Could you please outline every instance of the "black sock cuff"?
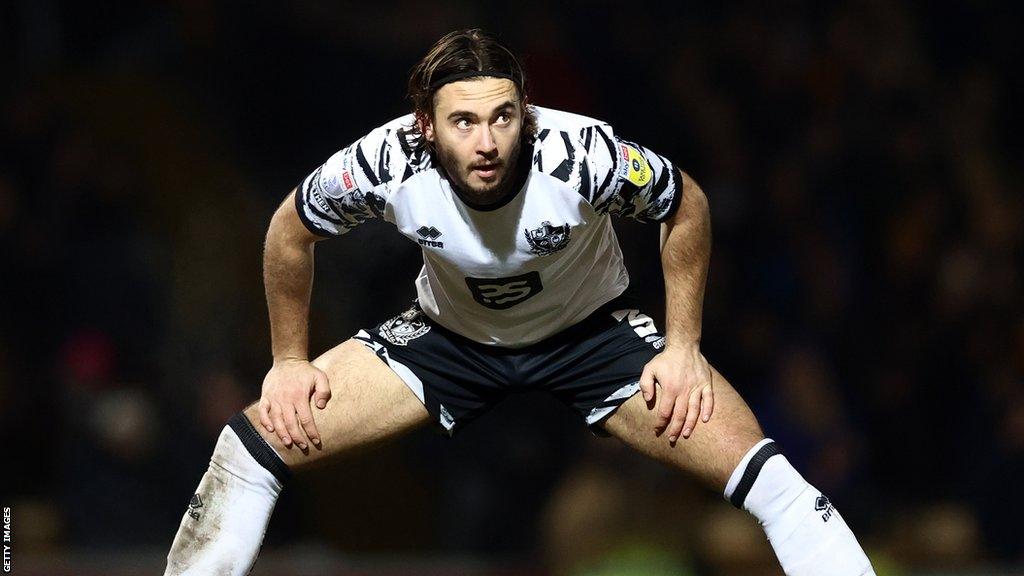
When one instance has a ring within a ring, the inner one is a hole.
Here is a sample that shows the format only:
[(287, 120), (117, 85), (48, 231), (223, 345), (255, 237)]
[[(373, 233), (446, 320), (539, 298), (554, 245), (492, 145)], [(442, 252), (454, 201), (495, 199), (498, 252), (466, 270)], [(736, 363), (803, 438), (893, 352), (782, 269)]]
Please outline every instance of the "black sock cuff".
[(765, 444), (754, 454), (748, 462), (744, 471), (743, 475), (729, 499), (733, 506), (737, 508), (742, 509), (745, 500), (766, 461), (771, 457), (782, 454), (774, 441)]
[(288, 467), (277, 454), (272, 447), (257, 431), (244, 413), (240, 412), (230, 418), (227, 425), (237, 434), (243, 445), (254, 459), (272, 474), (283, 486), (291, 477), (291, 472)]

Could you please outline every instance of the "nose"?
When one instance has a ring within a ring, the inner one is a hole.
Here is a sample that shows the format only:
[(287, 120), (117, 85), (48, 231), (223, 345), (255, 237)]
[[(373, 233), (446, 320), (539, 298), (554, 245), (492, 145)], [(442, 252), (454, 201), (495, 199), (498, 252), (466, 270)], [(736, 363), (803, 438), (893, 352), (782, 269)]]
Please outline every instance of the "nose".
[(480, 137), (477, 144), (478, 153), (486, 157), (493, 156), (496, 152), (496, 144), (492, 134), (490, 125), (486, 124), (481, 126)]

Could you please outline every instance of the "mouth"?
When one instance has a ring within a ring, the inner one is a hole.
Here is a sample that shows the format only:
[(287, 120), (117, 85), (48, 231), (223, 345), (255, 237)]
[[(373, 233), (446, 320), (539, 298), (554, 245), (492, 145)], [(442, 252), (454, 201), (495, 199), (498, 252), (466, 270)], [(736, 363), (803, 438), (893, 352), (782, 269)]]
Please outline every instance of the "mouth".
[(472, 167), (472, 172), (478, 175), (482, 179), (486, 180), (495, 177), (500, 167), (500, 163), (491, 163), (487, 164), (483, 164)]

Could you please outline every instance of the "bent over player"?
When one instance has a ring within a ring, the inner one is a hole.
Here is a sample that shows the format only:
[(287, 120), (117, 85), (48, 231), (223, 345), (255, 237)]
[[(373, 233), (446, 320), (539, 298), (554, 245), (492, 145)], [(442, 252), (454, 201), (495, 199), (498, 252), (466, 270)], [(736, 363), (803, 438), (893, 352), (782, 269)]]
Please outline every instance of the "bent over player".
[[(525, 387), (545, 390), (574, 409), (590, 427), (696, 476), (760, 521), (786, 574), (858, 576), (874, 573), (856, 538), (825, 496), (805, 481), (760, 429), (751, 411), (727, 380), (709, 365), (699, 350), (702, 304), (710, 247), (709, 206), (699, 186), (662, 156), (618, 136), (609, 125), (590, 118), (527, 104), (523, 69), (510, 50), (477, 29), (443, 36), (413, 70), (408, 85), (415, 112), (379, 127), (330, 158), (301, 182), (274, 214), (266, 238), (264, 273), (271, 322), (274, 364), (265, 379), (260, 400), (232, 418), (225, 427), (171, 547), (166, 574), (247, 574), (255, 561), (276, 500), (291, 475), (318, 461), (394, 436), (429, 422), (451, 435), (511, 391)], [(416, 281), (417, 300), (409, 310), (308, 361), (307, 330), (315, 241), (340, 235), (369, 219), (384, 219), (422, 247), (424, 265)], [(610, 216), (661, 223), (667, 314), (664, 333), (622, 297), (629, 281)]]

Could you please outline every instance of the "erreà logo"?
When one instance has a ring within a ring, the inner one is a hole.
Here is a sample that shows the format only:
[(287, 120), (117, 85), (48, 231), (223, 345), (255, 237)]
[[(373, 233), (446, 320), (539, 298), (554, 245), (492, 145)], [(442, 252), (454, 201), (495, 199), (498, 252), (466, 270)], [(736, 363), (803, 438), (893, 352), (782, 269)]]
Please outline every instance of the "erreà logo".
[(821, 517), (824, 522), (828, 522), (836, 510), (828, 498), (822, 494), (816, 498), (814, 507), (817, 512), (822, 512)]
[(199, 520), (201, 515), (200, 509), (203, 508), (203, 503), (201, 498), (199, 494), (195, 493), (191, 499), (188, 508), (188, 515), (195, 520)]
[(488, 308), (501, 310), (510, 308), (534, 296), (543, 289), (539, 273), (535, 271), (526, 274), (503, 278), (480, 278), (466, 277), (466, 282), (475, 301)]
[(420, 245), (437, 248), (444, 248), (444, 243), (435, 240), (443, 234), (433, 226), (427, 226), (423, 225), (416, 232), (421, 237), (417, 239)]

